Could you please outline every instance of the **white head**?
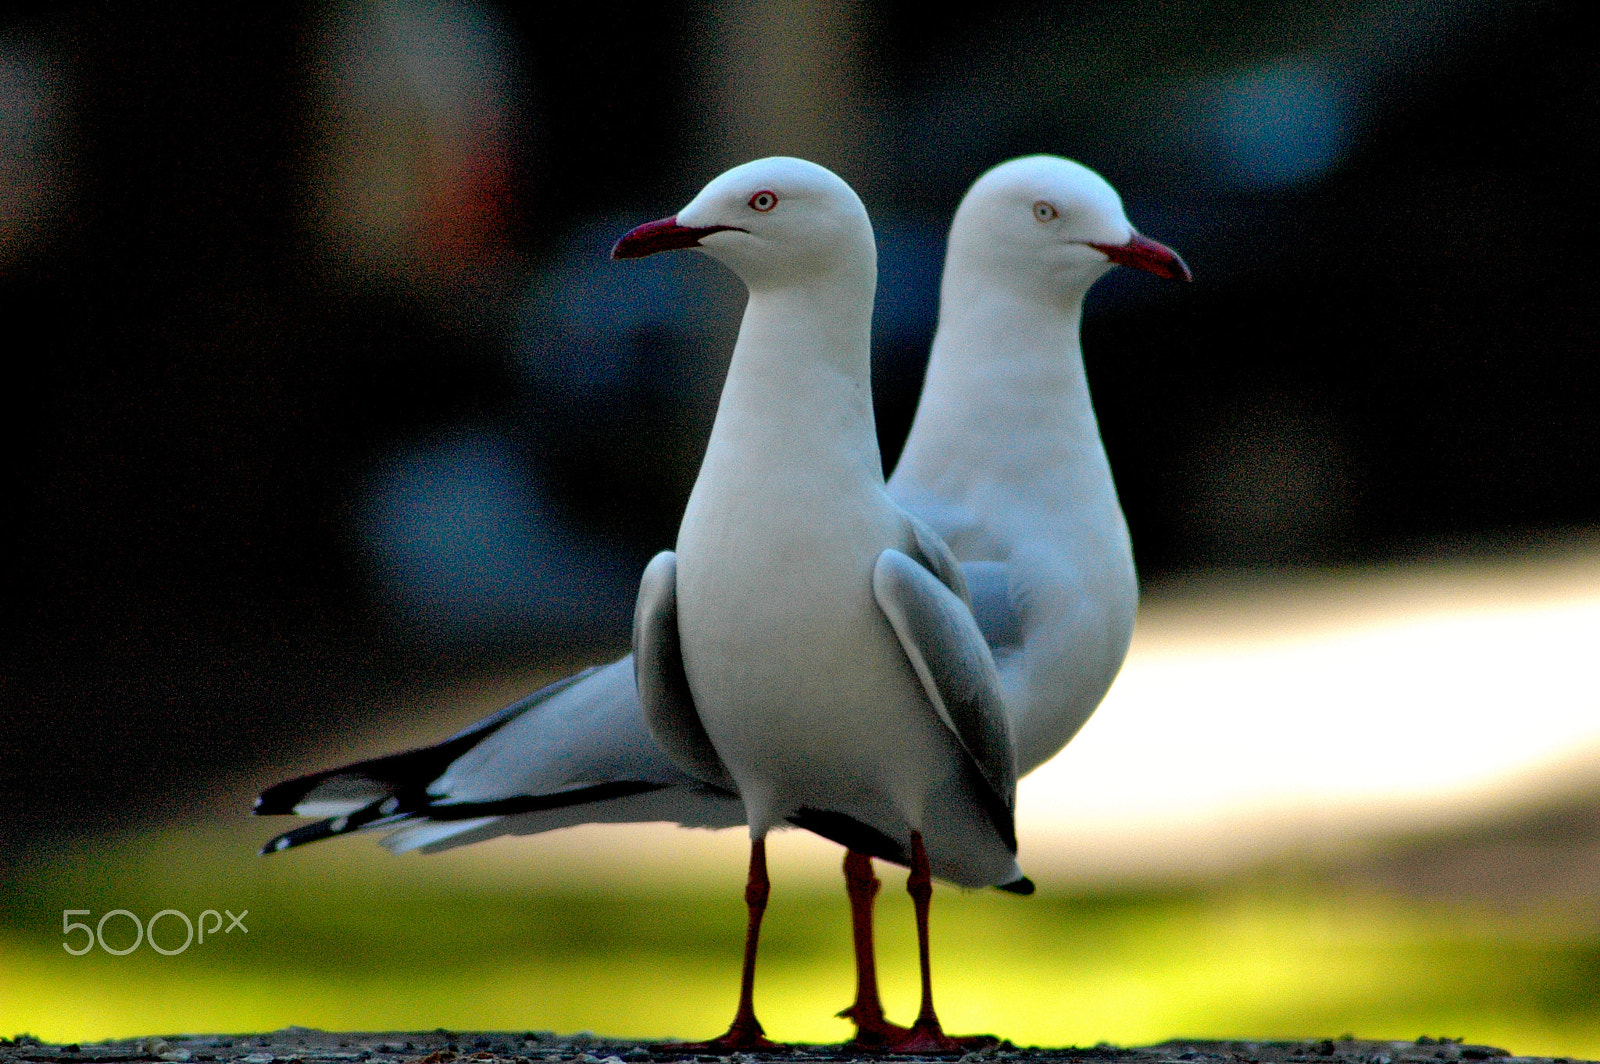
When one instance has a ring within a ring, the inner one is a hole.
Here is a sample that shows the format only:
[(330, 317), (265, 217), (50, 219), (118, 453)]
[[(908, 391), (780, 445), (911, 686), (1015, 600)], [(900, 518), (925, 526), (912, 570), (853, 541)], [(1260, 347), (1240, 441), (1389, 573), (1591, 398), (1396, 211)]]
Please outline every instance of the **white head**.
[(1058, 306), (1077, 302), (1097, 278), (1117, 264), (1130, 265), (1166, 278), (1190, 280), (1189, 270), (1175, 252), (1137, 233), (1125, 215), (1119, 195), (1100, 175), (1079, 164), (1059, 157), (1039, 155), (1012, 160), (990, 169), (972, 186), (956, 212), (949, 238), (946, 277), (964, 274), (1015, 287), (1030, 296)]
[(621, 238), (613, 249), (612, 258), (634, 258), (668, 250), (695, 248), (726, 264), (755, 292), (792, 286), (827, 277), (871, 285), (876, 277), (875, 246), (870, 220), (858, 196), (843, 180), (822, 166), (795, 158), (771, 157), (739, 165), (714, 179), (677, 215), (638, 227)]

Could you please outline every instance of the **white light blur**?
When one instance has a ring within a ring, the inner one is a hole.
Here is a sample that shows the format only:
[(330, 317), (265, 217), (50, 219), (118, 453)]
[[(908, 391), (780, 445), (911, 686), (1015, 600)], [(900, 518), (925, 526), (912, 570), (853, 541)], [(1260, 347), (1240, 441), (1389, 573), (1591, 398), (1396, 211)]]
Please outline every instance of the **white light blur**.
[(1596, 648), (1600, 646), (1600, 558), (1566, 558), (1537, 565), (1435, 568), (1340, 577), (1257, 592), (1211, 593), (1147, 607), (1124, 671), (1102, 707), (1068, 748), (1020, 785), (1019, 829), (1027, 856), (1065, 873), (1091, 876), (1199, 870), (1285, 850), (1312, 850), (1388, 833), (1467, 823), (1555, 789), (1600, 782), (1600, 686), (1595, 679)]

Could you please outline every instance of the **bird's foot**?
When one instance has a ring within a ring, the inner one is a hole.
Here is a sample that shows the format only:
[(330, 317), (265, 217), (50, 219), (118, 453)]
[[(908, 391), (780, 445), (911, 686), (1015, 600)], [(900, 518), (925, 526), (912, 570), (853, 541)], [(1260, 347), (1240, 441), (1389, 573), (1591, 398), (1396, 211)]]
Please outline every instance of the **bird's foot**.
[(931, 1020), (920, 1019), (906, 1032), (904, 1036), (887, 1047), (888, 1051), (895, 1054), (919, 1054), (923, 1053), (944, 1054), (965, 1053), (969, 1051), (983, 1049), (999, 1044), (999, 1039), (992, 1035), (950, 1036), (944, 1033), (937, 1018)]
[(787, 1047), (766, 1038), (760, 1024), (752, 1018), (748, 1021), (736, 1020), (723, 1035), (705, 1042), (663, 1044), (656, 1048), (667, 1052), (723, 1053), (743, 1051), (783, 1049)]
[(853, 1005), (836, 1015), (853, 1021), (857, 1029), (855, 1037), (845, 1044), (847, 1049), (882, 1050), (889, 1049), (910, 1035), (911, 1029), (892, 1023), (886, 1019), (881, 1009), (866, 1009), (858, 1005)]

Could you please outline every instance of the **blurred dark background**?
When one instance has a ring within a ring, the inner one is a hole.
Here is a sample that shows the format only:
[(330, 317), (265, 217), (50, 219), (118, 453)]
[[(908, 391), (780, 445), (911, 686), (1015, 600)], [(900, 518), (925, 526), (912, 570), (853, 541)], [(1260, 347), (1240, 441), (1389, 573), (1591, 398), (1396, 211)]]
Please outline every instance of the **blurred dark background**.
[(1117, 184), (1141, 230), (1183, 251), (1198, 280), (1186, 288), (1114, 273), (1093, 293), (1084, 338), (1096, 404), (1148, 584), (1220, 569), (1314, 566), (1517, 547), (1600, 522), (1600, 379), (1592, 266), (1600, 65), (1579, 4), (1498, 0), (1087, 0), (941, 9), (903, 2), (534, 5), (390, 0), (339, 6), (21, 5), (0, 10), (0, 317), (5, 357), (0, 861), (88, 832), (180, 817), (206, 789), (271, 774), (417, 688), (510, 667), (595, 660), (625, 648), (633, 582), (648, 555), (670, 543), (708, 431), (740, 304), (733, 280), (692, 257), (615, 266), (605, 251), (632, 224), (671, 213), (725, 166), (768, 153), (801, 154), (835, 168), (864, 194), (883, 245), (874, 369), (886, 463), (908, 427), (934, 322), (944, 227), (970, 181), (999, 160), (1040, 151), (1077, 157)]

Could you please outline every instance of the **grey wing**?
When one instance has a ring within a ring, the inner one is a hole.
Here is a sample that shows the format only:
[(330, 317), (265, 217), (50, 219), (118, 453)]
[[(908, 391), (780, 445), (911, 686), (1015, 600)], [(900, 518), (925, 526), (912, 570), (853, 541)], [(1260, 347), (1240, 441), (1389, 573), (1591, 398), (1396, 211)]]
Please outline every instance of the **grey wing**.
[(901, 506), (912, 527), (919, 561), (970, 606), (985, 640), (997, 656), (1023, 645), (1025, 629), (1023, 609), (1012, 585), (1012, 566), (1002, 561), (960, 561), (935, 526), (950, 529), (948, 534), (958, 535), (971, 527), (973, 519), (959, 508), (928, 505), (924, 503), (916, 514)]
[(998, 657), (1006, 651), (1021, 647), (1024, 641), (1024, 611), (1012, 588), (1011, 568), (1007, 563), (995, 561), (961, 562), (960, 569), (966, 581), (974, 618), (986, 642)]
[(1004, 824), (999, 823), (1000, 809), (990, 810), (1001, 830), (1015, 847), (1011, 815), (1015, 807), (1016, 776), (1014, 751), (993, 657), (965, 602), (929, 571), (900, 551), (886, 550), (879, 556), (872, 575), (875, 600), (893, 628), (933, 707), (971, 758), (976, 769), (1004, 810)]
[(665, 550), (652, 558), (641, 579), (634, 617), (633, 644), (637, 690), (650, 731), (664, 752), (680, 769), (696, 779), (729, 792), (736, 792), (736, 785), (713, 746), (698, 715), (683, 666), (677, 618), (675, 553)]
[(943, 539), (922, 519), (909, 511), (901, 510), (911, 527), (918, 556), (917, 560), (967, 605), (972, 606), (972, 599), (963, 567)]

